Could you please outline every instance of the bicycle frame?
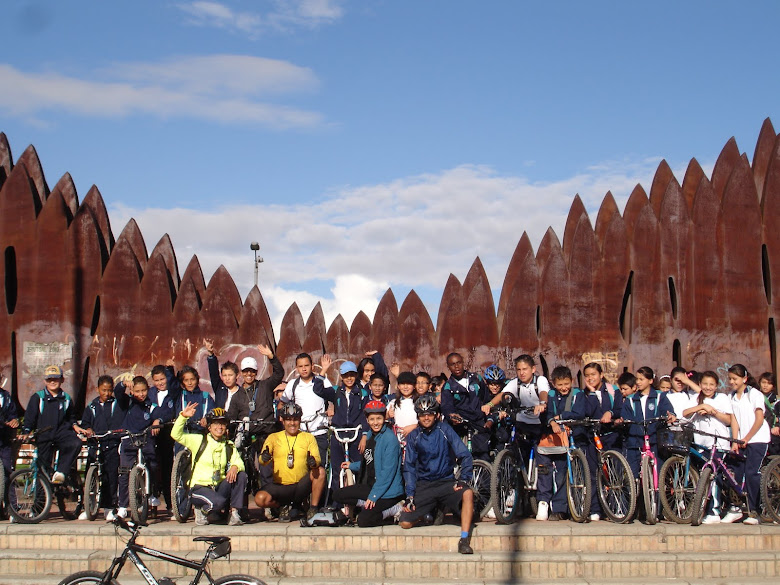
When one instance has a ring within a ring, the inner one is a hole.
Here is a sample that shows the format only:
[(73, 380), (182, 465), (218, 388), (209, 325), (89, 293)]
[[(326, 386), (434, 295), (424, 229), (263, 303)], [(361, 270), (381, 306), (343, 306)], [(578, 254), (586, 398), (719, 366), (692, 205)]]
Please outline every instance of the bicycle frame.
[(139, 533), (139, 527), (118, 519), (114, 521), (115, 525), (131, 532), (132, 536), (128, 541), (122, 554), (114, 559), (109, 568), (103, 575), (102, 583), (109, 585), (113, 579), (117, 579), (128, 559), (134, 565), (148, 585), (160, 585), (160, 583), (154, 576), (139, 555), (142, 554), (197, 571), (190, 584), (196, 585), (205, 574), (210, 584), (215, 582), (206, 568), (211, 554), (216, 547), (214, 543), (210, 544), (202, 560), (197, 562), (144, 546), (135, 543)]
[[(362, 430), (361, 426), (353, 427), (338, 428), (330, 426), (329, 429), (338, 442), (339, 442), (343, 445), (345, 454), (345, 461), (348, 465), (350, 462), (349, 451), (349, 444), (357, 440), (359, 434)], [(346, 480), (348, 469), (341, 469), (339, 472), (339, 487), (344, 487)]]

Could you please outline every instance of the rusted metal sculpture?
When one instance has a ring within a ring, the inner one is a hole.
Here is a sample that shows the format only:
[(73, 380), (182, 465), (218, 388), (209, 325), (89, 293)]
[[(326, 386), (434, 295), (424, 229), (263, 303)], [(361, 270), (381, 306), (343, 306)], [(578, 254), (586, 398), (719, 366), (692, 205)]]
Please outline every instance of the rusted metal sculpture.
[(206, 284), (198, 259), (193, 256), (181, 277), (172, 243), (166, 234), (149, 254), (141, 232), (131, 219), (115, 241), (101, 193), (93, 186), (80, 204), (71, 175), (65, 174), (50, 192), (37, 154), (31, 145), (14, 164), (6, 136), (0, 133), (0, 324), (0, 366), (21, 405), (39, 387), (42, 368), (50, 362), (62, 364), (68, 373), (66, 387), (83, 406), (98, 374), (147, 374), (152, 366), (170, 359), (198, 367), (208, 388), (202, 338), (214, 338), (222, 361), (254, 356), (264, 369), (268, 365), (255, 346), (260, 343), (273, 346), (290, 374), (296, 354), (307, 350), (317, 362), (326, 351), (338, 359), (358, 360), (369, 350), (381, 350), (388, 362), (398, 361), (402, 368), (442, 372), (447, 352), (459, 350), (473, 370), (495, 362), (511, 368), (511, 358), (523, 352), (535, 355), (543, 367), (566, 363), (577, 373), (585, 361), (602, 361), (609, 376), (646, 364), (665, 371), (677, 363), (696, 369), (716, 368), (739, 361), (755, 371), (777, 370), (776, 309), (780, 296), (780, 142), (769, 118), (762, 125), (751, 164), (732, 138), (725, 144), (709, 178), (692, 158), (681, 186), (665, 160), (660, 163), (648, 193), (637, 184), (621, 214), (611, 193), (605, 195), (594, 226), (579, 196), (574, 197), (561, 241), (549, 228), (535, 253), (524, 232), (508, 265), (496, 312), (490, 285), (479, 257), (475, 259), (463, 283), (451, 274), (444, 288), (436, 325), (414, 290), (399, 307), (391, 289), (384, 294), (372, 319), (360, 311), (349, 328), (340, 314), (328, 327), (319, 303), (305, 321), (295, 302), (287, 311), (276, 339), (263, 297), (255, 286), (243, 303), (231, 275), (221, 266)]

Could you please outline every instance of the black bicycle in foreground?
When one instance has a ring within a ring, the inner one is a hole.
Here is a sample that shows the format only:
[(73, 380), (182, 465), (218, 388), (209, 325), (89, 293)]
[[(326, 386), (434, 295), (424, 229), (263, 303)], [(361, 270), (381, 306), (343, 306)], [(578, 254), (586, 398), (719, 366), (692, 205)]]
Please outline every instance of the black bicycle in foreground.
[(198, 562), (146, 547), (135, 542), (143, 526), (117, 517), (112, 521), (118, 531), (119, 527), (131, 534), (122, 553), (114, 559), (106, 572), (90, 571), (77, 572), (61, 581), (59, 585), (101, 584), (106, 585), (118, 585), (117, 578), (128, 560), (137, 568), (144, 580), (151, 585), (175, 585), (176, 581), (183, 581), (182, 577), (170, 578), (156, 578), (138, 555), (142, 554), (197, 571), (189, 585), (196, 585), (202, 582), (212, 585), (267, 585), (262, 581), (251, 576), (235, 574), (213, 579), (206, 567), (210, 561), (229, 555), (231, 551), (230, 537), (221, 536), (199, 536), (192, 540), (196, 542), (207, 542), (209, 545), (202, 560)]

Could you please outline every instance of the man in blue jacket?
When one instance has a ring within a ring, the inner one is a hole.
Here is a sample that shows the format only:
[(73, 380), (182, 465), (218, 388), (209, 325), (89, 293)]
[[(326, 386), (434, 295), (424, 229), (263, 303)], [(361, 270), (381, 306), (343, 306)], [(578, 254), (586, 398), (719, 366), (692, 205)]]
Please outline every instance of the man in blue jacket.
[[(462, 554), (473, 554), (470, 544), (470, 531), (472, 523), (474, 504), (474, 495), (470, 485), (473, 467), (472, 456), (454, 430), (445, 422), (439, 419), (439, 405), (433, 394), (419, 397), (415, 407), (418, 417), (418, 427), (410, 432), (407, 438), (403, 472), (405, 483), (406, 499), (400, 517), (400, 527), (407, 529), (413, 527), (423, 516), (428, 515), (438, 506), (447, 508), (456, 513), (460, 507), (461, 525), (461, 535), (458, 545), (458, 552)], [(455, 460), (461, 465), (460, 479), (456, 480), (454, 476)]]
[(462, 356), (457, 353), (450, 353), (447, 357), (447, 366), (452, 374), (442, 388), (441, 395), (441, 410), (445, 419), (461, 437), (466, 436), (470, 429), (473, 433), (471, 441), (473, 458), (489, 460), (489, 430), (485, 429), (486, 416), (482, 409), (483, 405), (491, 396), (481, 375), (469, 372), (465, 368)]

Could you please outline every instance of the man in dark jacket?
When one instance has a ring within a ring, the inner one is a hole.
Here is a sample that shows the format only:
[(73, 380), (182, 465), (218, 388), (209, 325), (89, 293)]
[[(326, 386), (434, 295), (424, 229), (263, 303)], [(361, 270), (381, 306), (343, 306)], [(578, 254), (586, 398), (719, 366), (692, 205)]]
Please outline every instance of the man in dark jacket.
[(447, 356), (447, 366), (452, 374), (442, 388), (441, 397), (441, 410), (444, 417), (453, 427), (459, 436), (465, 436), (472, 430), (472, 453), (475, 459), (489, 460), (489, 432), (485, 427), (486, 417), (481, 406), (491, 397), (483, 378), (478, 374), (472, 373), (465, 370), (463, 358), (459, 353), (452, 353)]
[[(403, 469), (406, 497), (403, 511), (400, 516), (400, 527), (407, 529), (413, 527), (422, 517), (431, 513), (436, 507), (447, 508), (456, 513), (460, 507), (461, 525), (461, 535), (457, 551), (462, 554), (473, 554), (470, 544), (470, 532), (474, 507), (474, 494), (469, 483), (472, 479), (473, 463), (472, 457), (461, 440), (450, 426), (438, 418), (439, 406), (433, 394), (419, 397), (415, 407), (418, 417), (418, 427), (407, 435)], [(454, 476), (454, 467), (456, 460), (461, 466), (460, 478), (456, 480)]]

